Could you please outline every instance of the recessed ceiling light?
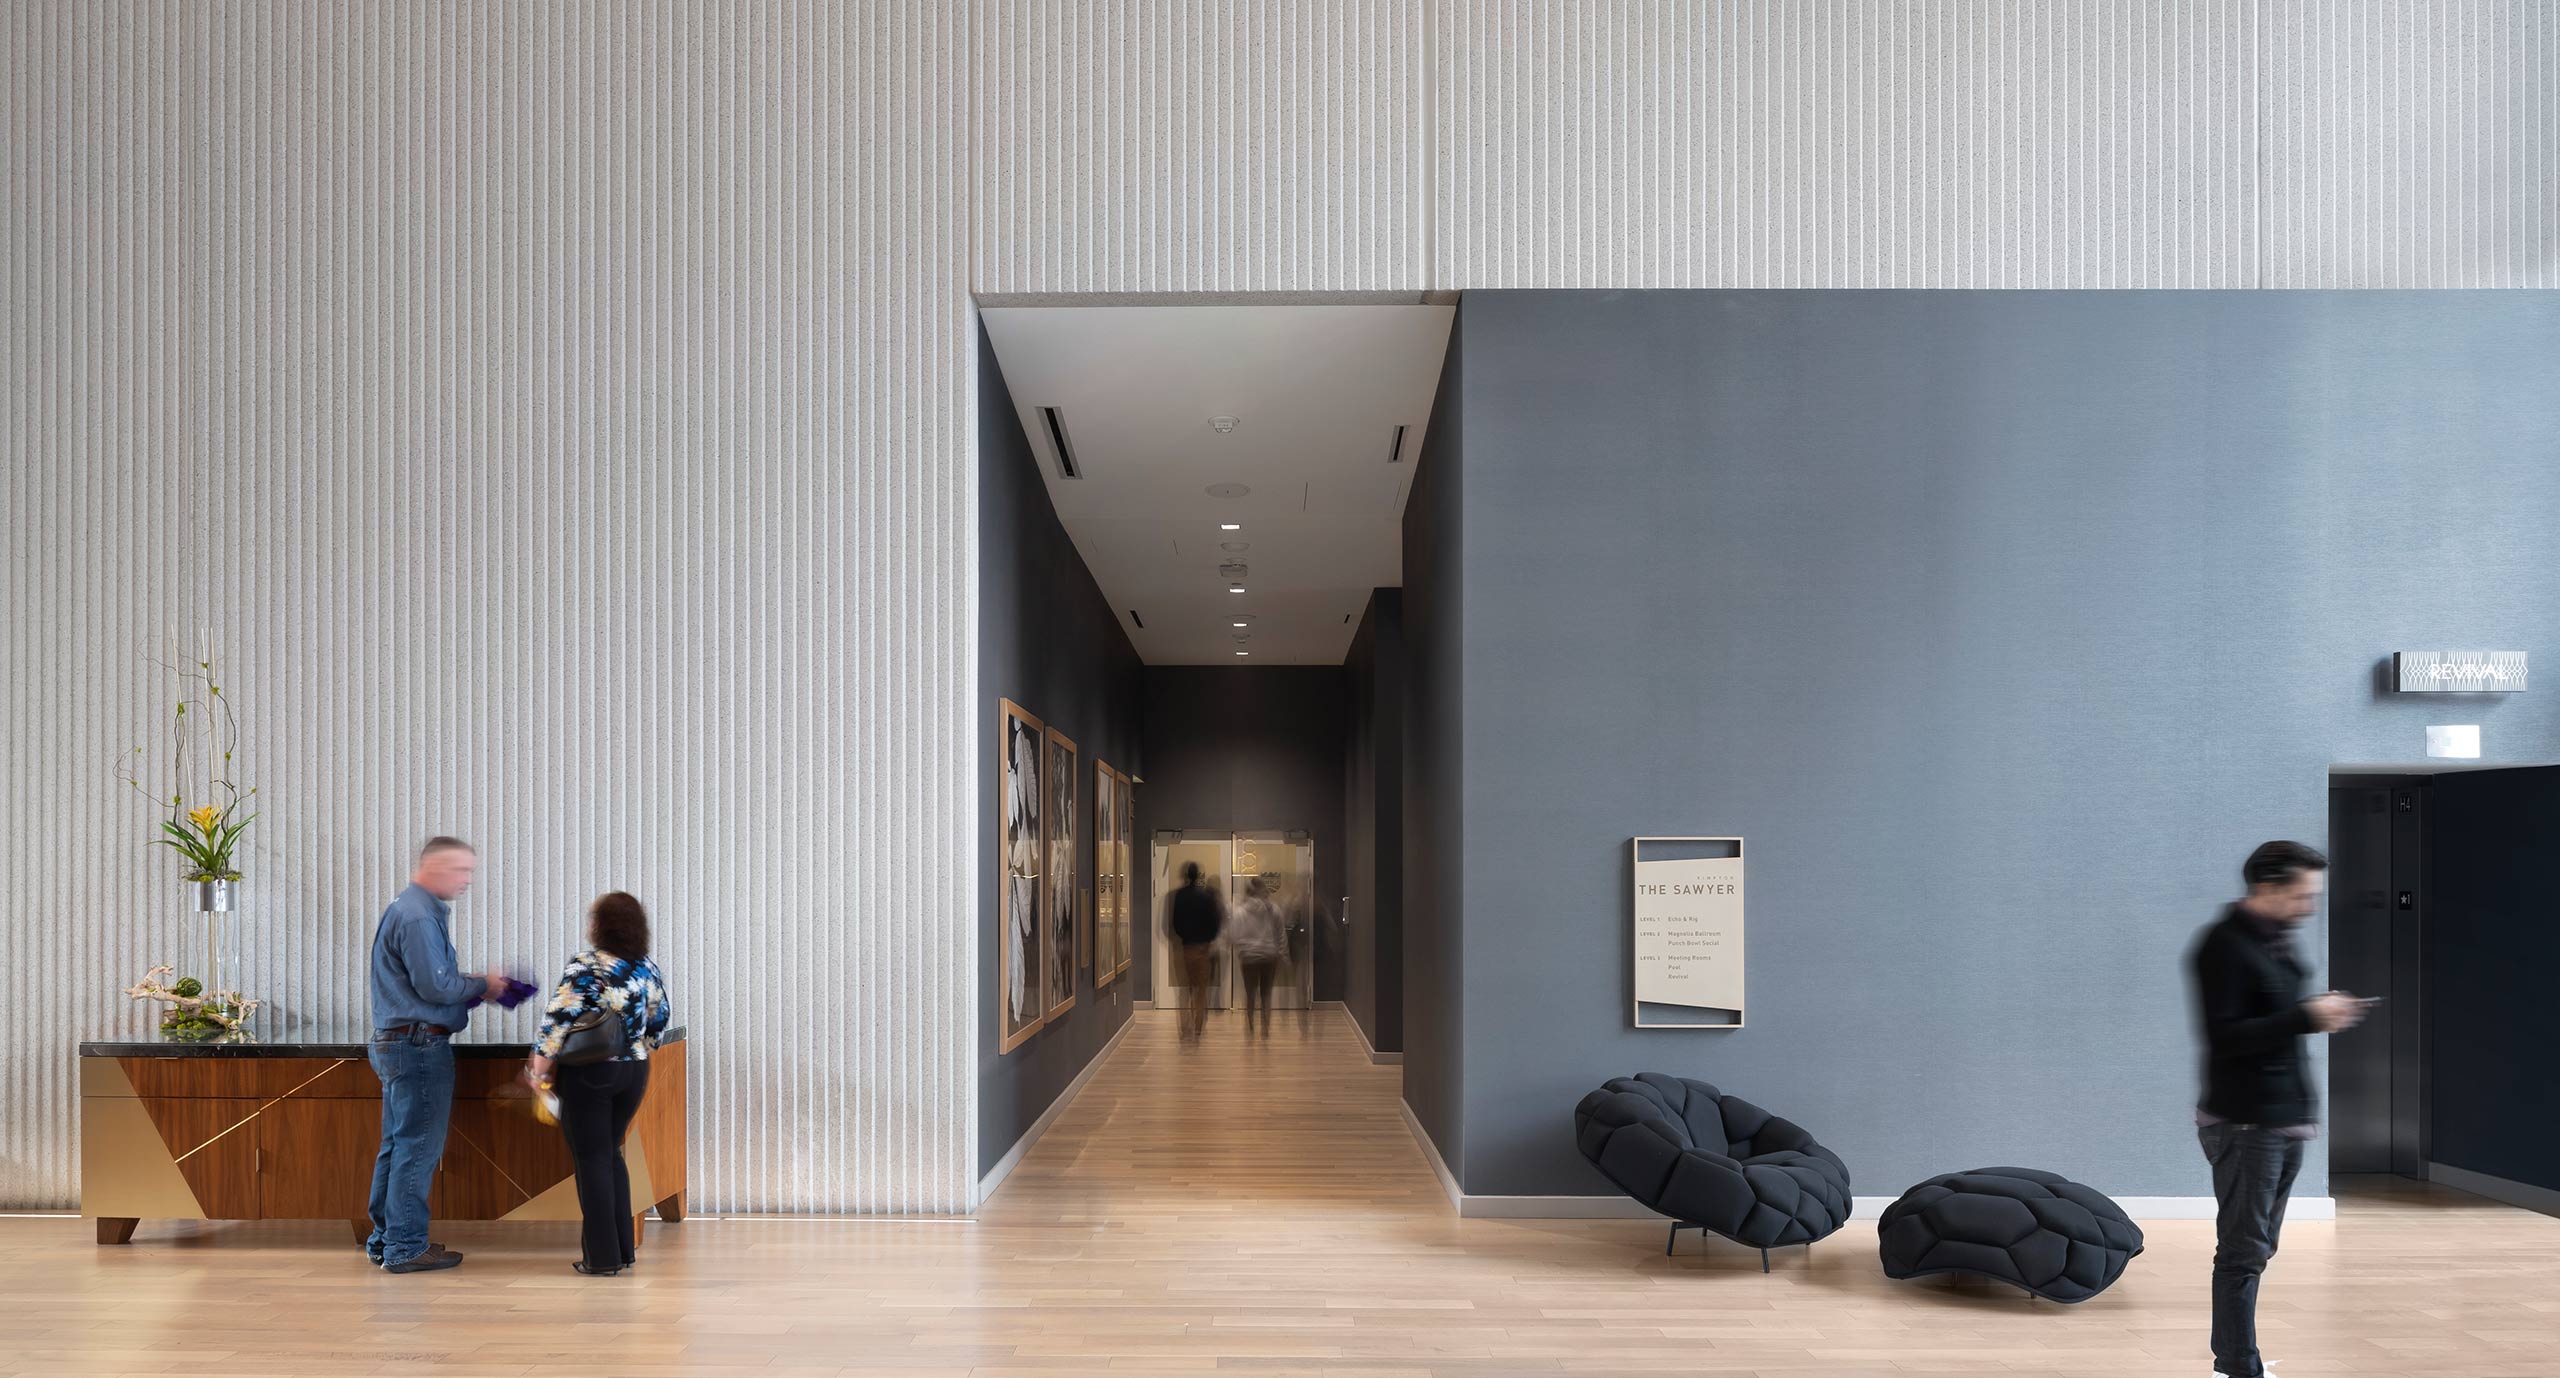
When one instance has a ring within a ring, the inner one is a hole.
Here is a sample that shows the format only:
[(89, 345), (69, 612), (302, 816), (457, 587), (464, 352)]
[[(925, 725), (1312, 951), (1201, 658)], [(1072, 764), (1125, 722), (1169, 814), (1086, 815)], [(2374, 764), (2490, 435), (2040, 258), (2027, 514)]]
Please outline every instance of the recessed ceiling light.
[(1208, 424), (1212, 430), (1220, 434), (1230, 433), (1237, 428), (1240, 423), (1239, 418), (1229, 415), (1220, 415), (1209, 418)]
[(1220, 527), (1221, 531), (1237, 531), (1241, 529), (1241, 523), (1222, 523)]
[(1235, 655), (1239, 657), (1244, 657), (1249, 656), (1250, 652), (1243, 650), (1236, 650)]
[(1239, 620), (1232, 623), (1232, 626), (1236, 628), (1245, 628), (1249, 625), (1248, 622)]
[(1247, 590), (1241, 585), (1236, 585), (1228, 587), (1231, 594), (1243, 594)]

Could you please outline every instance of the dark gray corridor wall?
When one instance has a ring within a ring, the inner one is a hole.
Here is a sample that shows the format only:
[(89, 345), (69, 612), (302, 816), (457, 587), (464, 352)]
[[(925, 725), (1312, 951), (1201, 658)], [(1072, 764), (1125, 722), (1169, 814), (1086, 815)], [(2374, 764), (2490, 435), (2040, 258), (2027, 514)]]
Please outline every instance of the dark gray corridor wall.
[(1376, 1052), (1394, 1052), (1402, 1049), (1402, 880), (1403, 862), (1402, 737), (1404, 658), (1401, 591), (1374, 589), (1346, 659), (1346, 803), (1348, 916), (1343, 929), (1345, 952), (1343, 999)]
[(1403, 882), (1403, 1100), (1450, 1170), (1462, 1171), (1465, 1151), (1463, 1108), (1465, 1057), (1462, 976), (1466, 937), (1461, 920), (1464, 820), (1461, 814), (1463, 708), (1460, 621), (1466, 594), (1462, 581), (1464, 464), (1465, 324), (1469, 308), (1462, 299), (1450, 339), (1419, 465), (1402, 519), (1402, 608), (1406, 650), (1403, 752), (1404, 849)]
[[(983, 328), (978, 361), (980, 591), (978, 721), (987, 763), (976, 786), (985, 828), (993, 830), (998, 813), (996, 774), (997, 700), (1009, 697), (1077, 742), (1081, 903), (1090, 903), (1094, 760), (1142, 775), (1139, 723), (1144, 667), (1057, 516)], [(994, 1167), (1130, 1016), (1131, 982), (1116, 982), (1096, 996), (1087, 973), (1078, 973), (1078, 1003), (1009, 1054), (997, 1053), (997, 892), (993, 833), (982, 834), (984, 864), (979, 867), (979, 1172)]]
[[(2323, 836), (2328, 764), (2419, 758), (2424, 723), (2481, 721), (2494, 759), (2560, 755), (2560, 695), (2399, 699), (2377, 693), (2376, 662), (2396, 647), (2552, 649), (2560, 639), (2560, 297), (2545, 293), (1470, 292), (1456, 330), (1464, 352), (1464, 1186), (1479, 1194), (1606, 1193), (1571, 1145), (1570, 1106), (1603, 1077), (1651, 1068), (1704, 1077), (1799, 1120), (1846, 1157), (1862, 1194), (1894, 1194), (1928, 1173), (2000, 1161), (2048, 1167), (2124, 1195), (2201, 1195), (2210, 1189), (2192, 1141), (2193, 1043), (2177, 963), (2188, 938), (2237, 887), (2237, 860), (2264, 838)], [(1742, 834), (1750, 855), (1749, 1028), (1727, 1034), (1629, 1030), (1626, 838), (1665, 833)], [(2326, 1192), (2316, 1149), (2300, 1190)]]
[[(1339, 928), (1332, 920), (1344, 892), (1346, 836), (1344, 828), (1345, 682), (1342, 668), (1285, 666), (1229, 667), (1149, 666), (1144, 671), (1145, 782), (1135, 791), (1141, 840), (1167, 828), (1236, 831), (1304, 828), (1313, 835), (1320, 920), (1316, 926), (1315, 998), (1340, 999), (1343, 955)], [(1141, 993), (1151, 988), (1151, 945), (1139, 943), (1136, 986)]]

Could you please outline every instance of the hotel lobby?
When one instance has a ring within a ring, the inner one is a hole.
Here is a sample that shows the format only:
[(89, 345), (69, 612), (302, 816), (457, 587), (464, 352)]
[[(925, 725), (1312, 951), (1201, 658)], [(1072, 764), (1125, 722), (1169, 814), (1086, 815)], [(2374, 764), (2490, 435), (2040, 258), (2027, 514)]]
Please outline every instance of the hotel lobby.
[(24, 0), (0, 15), (0, 970), (0, 1374), (291, 1374), (1892, 1374), (2548, 1377), (2560, 1348), (2560, 1128), (2540, 980), (2559, 961), (2560, 695), (2531, 681), (2560, 627), (2560, 14), (2533, 0), (2197, 0), (2134, 8), (1717, 0), (726, 3)]

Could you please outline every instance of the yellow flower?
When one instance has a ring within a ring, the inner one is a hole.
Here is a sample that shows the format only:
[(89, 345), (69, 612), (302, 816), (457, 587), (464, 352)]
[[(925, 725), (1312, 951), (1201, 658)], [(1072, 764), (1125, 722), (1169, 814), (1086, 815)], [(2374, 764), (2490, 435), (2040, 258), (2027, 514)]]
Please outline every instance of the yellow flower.
[(201, 806), (189, 812), (188, 818), (200, 831), (208, 835), (213, 833), (217, 824), (219, 815), (217, 810), (211, 806)]

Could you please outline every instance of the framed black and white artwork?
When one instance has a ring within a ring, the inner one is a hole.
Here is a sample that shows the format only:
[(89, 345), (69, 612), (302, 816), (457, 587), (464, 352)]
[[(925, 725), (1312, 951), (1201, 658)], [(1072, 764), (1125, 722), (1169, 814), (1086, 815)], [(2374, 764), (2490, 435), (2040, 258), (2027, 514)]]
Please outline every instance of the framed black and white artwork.
[(1046, 733), (1047, 753), (1042, 780), (1048, 792), (1044, 814), (1046, 830), (1046, 874), (1042, 899), (1047, 919), (1043, 944), (1044, 1018), (1054, 1018), (1073, 1006), (1076, 998), (1077, 918), (1079, 910), (1077, 801), (1078, 787), (1078, 754), (1075, 742), (1052, 727)]
[(1043, 884), (1046, 861), (1043, 825), (1047, 802), (1041, 786), (1046, 731), (1042, 722), (1009, 700), (1000, 700), (998, 757), (999, 815), (997, 826), (999, 896), (998, 975), (999, 1052), (1010, 1052), (1046, 1022), (1045, 971), (1042, 955), (1044, 927)]

